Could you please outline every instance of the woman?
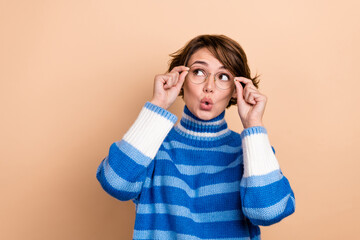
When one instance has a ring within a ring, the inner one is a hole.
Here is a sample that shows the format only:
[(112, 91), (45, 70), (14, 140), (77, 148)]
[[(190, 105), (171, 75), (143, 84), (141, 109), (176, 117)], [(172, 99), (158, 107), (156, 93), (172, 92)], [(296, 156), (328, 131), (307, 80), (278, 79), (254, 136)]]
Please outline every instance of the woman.
[[(136, 216), (133, 239), (260, 239), (260, 225), (265, 226), (278, 222), (295, 211), (295, 197), (287, 179), (282, 173), (262, 121), (267, 99), (257, 88), (257, 77), (251, 78), (245, 53), (237, 42), (223, 35), (200, 35), (192, 40), (183, 48), (174, 53), (167, 73), (155, 77), (153, 99), (146, 103), (135, 122), (121, 140), (112, 144), (108, 155), (102, 162), (97, 171), (97, 178), (106, 192), (121, 201), (132, 200), (136, 205)], [(239, 116), (244, 128), (241, 135), (228, 129), (224, 116), (226, 107), (237, 104)], [(178, 125), (174, 126), (178, 118), (167, 110), (174, 102), (179, 94), (185, 102), (183, 115)]]

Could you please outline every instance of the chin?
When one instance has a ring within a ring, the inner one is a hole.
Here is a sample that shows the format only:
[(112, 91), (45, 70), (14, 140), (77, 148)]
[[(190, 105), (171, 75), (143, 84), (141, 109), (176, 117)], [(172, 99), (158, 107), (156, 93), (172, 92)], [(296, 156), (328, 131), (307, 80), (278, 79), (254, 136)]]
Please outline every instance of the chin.
[(210, 120), (214, 118), (215, 117), (216, 117), (214, 113), (211, 111), (205, 111), (201, 110), (197, 113), (197, 117), (203, 120)]

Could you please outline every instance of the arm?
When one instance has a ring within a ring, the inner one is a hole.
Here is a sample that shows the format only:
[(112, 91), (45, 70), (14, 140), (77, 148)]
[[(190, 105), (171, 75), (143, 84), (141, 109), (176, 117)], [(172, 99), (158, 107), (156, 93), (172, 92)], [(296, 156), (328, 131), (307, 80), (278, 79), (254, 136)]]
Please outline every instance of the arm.
[(152, 171), (154, 166), (153, 161), (158, 150), (163, 141), (177, 120), (177, 117), (168, 111), (147, 101), (135, 122), (120, 141), (114, 142), (110, 147), (108, 156), (103, 159), (97, 170), (96, 177), (105, 191), (112, 196), (120, 200), (124, 201), (137, 198), (140, 194), (144, 181), (146, 180), (147, 172)]
[(294, 194), (287, 179), (282, 173), (277, 160), (275, 156), (275, 152), (271, 145), (270, 145), (266, 129), (260, 125), (254, 127), (246, 128), (241, 134), (243, 153), (243, 158), (244, 170), (243, 177), (240, 184), (240, 191), (243, 211), (245, 216), (255, 225), (260, 225), (267, 226), (278, 222), (295, 211), (295, 199)]

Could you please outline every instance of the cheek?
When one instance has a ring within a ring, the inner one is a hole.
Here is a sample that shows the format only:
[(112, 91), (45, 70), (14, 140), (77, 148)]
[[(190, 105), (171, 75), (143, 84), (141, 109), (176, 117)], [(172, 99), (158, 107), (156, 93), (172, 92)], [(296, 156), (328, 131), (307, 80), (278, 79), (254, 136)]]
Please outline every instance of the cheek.
[(227, 91), (222, 93), (220, 97), (221, 99), (225, 101), (229, 101), (231, 98), (233, 94), (234, 89), (229, 89), (231, 90), (227, 90)]
[(183, 88), (184, 94), (184, 98), (187, 99), (194, 99), (198, 94), (198, 89), (193, 85), (187, 81), (184, 84)]

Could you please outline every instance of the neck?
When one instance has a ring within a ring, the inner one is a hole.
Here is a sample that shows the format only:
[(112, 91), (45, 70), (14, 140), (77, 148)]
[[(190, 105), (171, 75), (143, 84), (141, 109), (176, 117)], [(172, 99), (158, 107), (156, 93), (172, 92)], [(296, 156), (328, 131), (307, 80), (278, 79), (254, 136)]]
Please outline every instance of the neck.
[(210, 120), (203, 120), (197, 117), (188, 109), (185, 104), (182, 117), (179, 123), (176, 127), (175, 130), (182, 135), (186, 137), (194, 140), (211, 141), (223, 138), (229, 135), (230, 131), (224, 118), (225, 114), (225, 110), (218, 116)]

